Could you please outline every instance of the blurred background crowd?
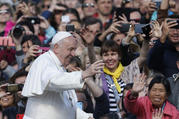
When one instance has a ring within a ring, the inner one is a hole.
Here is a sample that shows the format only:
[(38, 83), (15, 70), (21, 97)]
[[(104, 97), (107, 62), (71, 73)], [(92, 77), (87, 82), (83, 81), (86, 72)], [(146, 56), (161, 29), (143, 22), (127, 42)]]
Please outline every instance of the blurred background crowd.
[[(93, 90), (103, 90), (104, 99), (99, 98), (99, 95), (95, 96), (92, 89), (88, 85), (81, 90), (76, 90), (78, 101), (77, 106), (88, 113), (93, 113), (96, 119), (146, 119), (178, 119), (179, 113), (179, 23), (179, 0), (0, 0), (0, 102), (2, 118), (13, 119), (22, 119), (25, 110), (27, 98), (21, 95), (21, 91), (30, 67), (33, 61), (40, 55), (49, 50), (51, 40), (57, 31), (66, 31), (71, 32), (78, 42), (78, 46), (76, 50), (76, 56), (72, 58), (70, 65), (65, 68), (70, 72), (80, 69), (86, 69), (91, 64), (98, 60), (102, 59), (105, 64), (102, 74), (95, 75), (93, 78), (95, 85), (101, 87)], [(142, 99), (147, 96), (151, 102), (158, 110), (152, 111), (153, 113), (141, 111), (151, 105)], [(170, 110), (176, 108), (176, 112), (167, 113), (166, 109)], [(173, 108), (166, 106), (170, 102)], [(162, 88), (156, 84), (162, 84)], [(131, 100), (138, 100), (137, 102)], [(99, 105), (97, 102), (101, 102)]]

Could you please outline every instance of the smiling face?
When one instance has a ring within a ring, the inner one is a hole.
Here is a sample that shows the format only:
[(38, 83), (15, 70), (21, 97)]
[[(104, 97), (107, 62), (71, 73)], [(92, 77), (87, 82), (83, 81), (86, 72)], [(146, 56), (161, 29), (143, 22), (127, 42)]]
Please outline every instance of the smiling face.
[(103, 44), (101, 48), (101, 54), (104, 64), (105, 62), (105, 67), (107, 68), (112, 72), (114, 72), (117, 68), (119, 64), (120, 58), (121, 60), (121, 55), (122, 55), (120, 51), (120, 46), (113, 40), (106, 40)]
[(110, 51), (103, 53), (102, 58), (104, 62), (106, 67), (112, 72), (114, 72), (117, 68), (119, 64), (119, 57), (118, 52)]
[(10, 21), (10, 15), (12, 14), (10, 14), (8, 6), (4, 5), (0, 7), (0, 23), (6, 23), (9, 19)]
[(175, 44), (179, 44), (179, 29), (170, 28), (169, 31), (169, 38), (171, 42)]
[(56, 55), (62, 64), (63, 65), (66, 67), (70, 62), (71, 58), (76, 55), (75, 54), (75, 53), (77, 46), (77, 42), (75, 38), (71, 36), (64, 39), (64, 40), (59, 43), (61, 44), (55, 44), (54, 49), (54, 51)]
[[(14, 98), (12, 94), (8, 94), (5, 91), (2, 90), (0, 90), (0, 94), (2, 97), (0, 98), (0, 104), (2, 107), (9, 107), (10, 106), (13, 105), (14, 102)], [(2, 96), (3, 95), (3, 96)]]
[(152, 87), (150, 91), (149, 92), (149, 97), (152, 103), (155, 107), (162, 107), (163, 104), (167, 98), (167, 95), (166, 90), (163, 84), (161, 83), (155, 83)]

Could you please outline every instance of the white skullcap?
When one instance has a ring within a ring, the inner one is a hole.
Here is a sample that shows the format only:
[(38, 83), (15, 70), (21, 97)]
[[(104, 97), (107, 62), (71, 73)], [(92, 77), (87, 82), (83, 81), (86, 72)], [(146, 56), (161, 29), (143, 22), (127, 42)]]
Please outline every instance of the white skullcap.
[(59, 31), (61, 32), (57, 32), (53, 38), (51, 44), (55, 44), (61, 40), (62, 40), (68, 37), (72, 36), (72, 34), (68, 32), (64, 31)]

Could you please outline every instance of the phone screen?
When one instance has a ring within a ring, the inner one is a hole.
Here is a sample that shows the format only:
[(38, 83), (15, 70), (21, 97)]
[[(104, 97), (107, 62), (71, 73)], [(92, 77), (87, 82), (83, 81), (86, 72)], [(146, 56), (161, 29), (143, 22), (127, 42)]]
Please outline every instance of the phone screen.
[(83, 110), (83, 102), (82, 101), (78, 101), (76, 104), (76, 107), (81, 108), (79, 109)]
[(64, 15), (64, 16), (61, 17), (61, 21), (64, 23), (69, 23), (70, 21), (70, 20), (69, 16)]

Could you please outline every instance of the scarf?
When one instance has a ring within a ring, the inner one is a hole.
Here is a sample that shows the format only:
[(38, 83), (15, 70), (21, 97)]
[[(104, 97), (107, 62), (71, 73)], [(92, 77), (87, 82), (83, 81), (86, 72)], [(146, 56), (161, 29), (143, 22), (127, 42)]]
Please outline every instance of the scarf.
[(117, 80), (120, 76), (122, 72), (124, 69), (124, 68), (121, 63), (120, 63), (118, 67), (115, 71), (116, 72), (111, 72), (107, 69), (109, 68), (104, 67), (103, 69), (104, 73), (108, 74), (108, 75), (112, 76), (113, 81), (115, 85), (118, 92), (121, 93), (121, 88), (117, 81)]

